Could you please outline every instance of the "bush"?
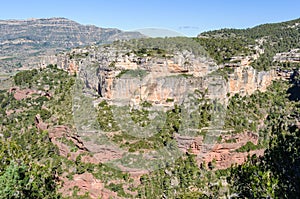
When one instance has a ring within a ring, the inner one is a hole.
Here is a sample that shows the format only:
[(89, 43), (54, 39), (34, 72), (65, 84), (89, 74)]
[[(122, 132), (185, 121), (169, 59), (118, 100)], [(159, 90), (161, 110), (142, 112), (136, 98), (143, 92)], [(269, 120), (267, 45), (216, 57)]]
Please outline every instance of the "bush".
[(55, 194), (56, 189), (56, 185), (54, 181), (54, 175), (47, 173), (46, 169), (40, 166), (31, 163), (30, 167), (22, 164), (18, 164), (12, 161), (9, 166), (5, 169), (4, 173), (0, 177), (0, 199), (14, 198), (16, 199), (21, 198), (34, 198), (38, 199), (49, 198), (60, 198), (60, 195)]
[(14, 76), (14, 81), (16, 85), (21, 85), (25, 83), (30, 83), (35, 75), (39, 74), (38, 73), (37, 69), (32, 69), (34, 70), (22, 71), (18, 73)]
[(44, 121), (50, 118), (51, 117), (51, 113), (47, 110), (43, 109), (41, 109), (40, 114), (41, 117), (43, 121)]
[(259, 145), (256, 145), (249, 141), (245, 144), (245, 145), (236, 150), (236, 152), (250, 152), (248, 151), (259, 149)]

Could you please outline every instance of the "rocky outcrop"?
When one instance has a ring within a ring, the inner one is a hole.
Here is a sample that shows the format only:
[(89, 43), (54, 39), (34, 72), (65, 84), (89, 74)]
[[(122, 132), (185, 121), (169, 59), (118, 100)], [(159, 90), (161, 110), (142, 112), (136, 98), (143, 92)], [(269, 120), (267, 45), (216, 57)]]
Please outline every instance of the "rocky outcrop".
[(258, 90), (263, 91), (261, 92), (266, 91), (266, 89), (272, 82), (277, 76), (276, 72), (274, 70), (268, 71), (261, 71), (259, 72), (251, 67), (252, 66), (242, 66), (234, 69), (234, 73), (229, 75), (228, 84), (229, 89), (228, 90), (231, 95), (238, 94), (236, 93), (243, 95), (251, 95), (254, 91)]
[[(48, 124), (43, 122), (40, 115), (36, 115), (35, 119), (35, 123), (36, 127), (40, 130), (47, 130), (49, 137), (50, 141), (58, 147), (60, 155), (66, 157), (72, 161), (76, 161), (77, 157), (81, 154), (81, 161), (85, 163), (89, 163), (98, 164), (112, 159), (113, 155), (113, 149), (108, 151), (108, 148), (103, 148), (103, 150), (99, 152), (99, 147), (97, 145), (98, 153), (90, 153), (89, 149), (95, 151), (92, 146), (86, 147), (80, 137), (70, 128), (62, 125), (60, 126), (49, 127)], [(68, 178), (63, 175), (58, 177), (62, 185), (59, 191), (64, 196), (68, 197), (72, 197), (74, 189), (77, 189), (77, 195), (84, 195), (87, 193), (90, 198), (99, 198), (108, 199), (112, 197), (119, 198), (115, 192), (109, 190), (104, 187), (104, 183), (94, 177), (91, 173), (86, 172), (82, 174), (76, 174), (72, 176), (72, 180)], [(72, 150), (70, 146), (63, 141), (64, 138), (69, 141), (75, 145), (76, 151)], [(120, 159), (120, 156), (116, 157)]]
[(209, 164), (211, 163), (216, 165), (213, 165), (214, 169), (224, 169), (228, 168), (233, 165), (237, 164), (239, 165), (245, 162), (248, 158), (250, 155), (250, 157), (255, 154), (255, 155), (259, 157), (264, 155), (264, 149), (257, 150), (253, 150), (248, 152), (230, 152), (225, 149), (224, 149), (220, 148), (222, 149), (217, 149), (209, 153), (209, 156), (205, 157), (201, 162), (200, 164), (204, 162)]
[(208, 56), (196, 56), (192, 53), (186, 50), (173, 52), (173, 54), (163, 57), (159, 57), (144, 55), (138, 55), (132, 52), (132, 48), (123, 48), (119, 46), (110, 45), (112, 46), (91, 46), (84, 48), (78, 48), (65, 53), (59, 54), (55, 57), (47, 58), (43, 61), (45, 67), (46, 63), (56, 64), (60, 68), (67, 70), (71, 73), (77, 73), (84, 83), (86, 88), (95, 90), (101, 97), (110, 100), (122, 100), (133, 101), (132, 104), (137, 104), (141, 101), (146, 100), (155, 104), (166, 106), (171, 106), (177, 103), (181, 103), (188, 93), (198, 90), (208, 90), (208, 97), (215, 99), (221, 99), (226, 102), (228, 93), (231, 95), (238, 93), (242, 95), (250, 95), (256, 90), (265, 91), (266, 89), (277, 76), (276, 71), (257, 71), (250, 66), (248, 61), (242, 64), (238, 67), (233, 67), (234, 72), (225, 79), (216, 73), (211, 73), (219, 68)]
[[(57, 144), (59, 141), (56, 140), (59, 138), (65, 138), (71, 141), (75, 144), (77, 148), (83, 151), (88, 151), (88, 149), (84, 146), (83, 142), (79, 136), (72, 131), (69, 127), (65, 126), (55, 126), (49, 129), (48, 128), (49, 136), (49, 137), (52, 142)], [(62, 154), (65, 156), (68, 154)]]
[(177, 140), (178, 146), (184, 153), (188, 152), (196, 155), (196, 159), (199, 164), (207, 163), (206, 164), (214, 162), (214, 169), (224, 169), (229, 167), (233, 164), (241, 164), (247, 160), (248, 155), (256, 154), (257, 156), (261, 156), (265, 153), (263, 149), (259, 150), (254, 150), (249, 152), (237, 152), (236, 150), (243, 146), (249, 142), (251, 142), (256, 145), (258, 144), (258, 135), (250, 132), (245, 132), (245, 133), (233, 135), (227, 134), (220, 134), (222, 140), (216, 139), (212, 141), (202, 136), (191, 137), (189, 136), (175, 135), (175, 139)]
[(35, 117), (34, 121), (36, 126), (38, 130), (43, 131), (48, 129), (49, 125), (47, 123), (43, 122), (42, 118), (41, 118), (40, 114), (37, 114)]
[(142, 101), (147, 101), (151, 103), (156, 104), (169, 105), (168, 100), (173, 102), (171, 104), (177, 103), (181, 104), (183, 100), (187, 97), (187, 95), (197, 89), (202, 88), (202, 84), (203, 80), (200, 78), (187, 78), (179, 75), (177, 76), (172, 76), (160, 77), (153, 74), (149, 74), (145, 79), (141, 80), (137, 77), (131, 78), (126, 77), (118, 79), (114, 79), (112, 83), (108, 81), (109, 88), (105, 88), (106, 91), (103, 97), (105, 97), (113, 101), (126, 101), (130, 100), (133, 104), (138, 104)]
[(43, 61), (44, 66), (52, 60), (51, 64), (57, 64), (58, 67), (73, 73), (77, 73), (79, 77), (83, 80), (85, 87), (97, 91), (100, 96), (110, 100), (117, 99), (133, 99), (137, 102), (144, 100), (159, 104), (170, 106), (170, 103), (166, 104), (167, 100), (179, 103), (183, 100), (187, 93), (192, 92), (197, 89), (203, 89), (203, 77), (219, 68), (211, 59), (204, 57), (197, 58), (192, 53), (186, 52), (177, 52), (167, 58), (148, 56), (144, 56), (140, 57), (133, 53), (131, 53), (131, 49), (126, 49), (120, 50), (113, 46), (103, 47), (90, 46), (90, 47), (79, 49), (74, 49), (70, 52), (57, 55), (58, 56), (44, 59), (49, 61)]
[(82, 161), (88, 163), (86, 162), (96, 163), (94, 164), (104, 163), (118, 159), (122, 158), (123, 153), (125, 152), (118, 148), (107, 144), (102, 145), (100, 144), (96, 145), (95, 143), (91, 142), (86, 142), (86, 144), (87, 148), (92, 150), (93, 155), (91, 156), (84, 156), (82, 157)]
[(141, 81), (140, 77), (129, 77), (125, 75), (120, 78), (116, 78), (117, 74), (115, 71), (105, 72), (100, 71), (99, 76), (100, 81), (98, 87), (102, 97), (109, 99), (126, 99), (135, 100), (137, 104), (140, 101), (144, 101), (146, 100), (155, 104), (170, 105), (165, 102), (171, 99), (174, 103), (170, 104), (181, 103), (187, 96), (189, 94), (196, 90), (208, 90), (208, 97), (212, 99), (220, 99), (226, 102), (228, 93), (231, 95), (237, 94), (244, 95), (250, 95), (256, 91), (256, 90), (265, 91), (272, 82), (277, 77), (275, 71), (264, 71), (258, 72), (250, 66), (243, 66), (234, 69), (234, 73), (230, 75), (227, 81), (225, 79), (218, 75), (198, 77), (192, 76), (188, 76), (180, 72), (170, 75), (166, 72), (156, 72), (158, 73), (149, 72)]
[(17, 100), (21, 100), (27, 98), (31, 98), (31, 95), (37, 93), (37, 91), (30, 89), (26, 89), (22, 90), (18, 87), (13, 87), (11, 88), (10, 88), (9, 92), (12, 93), (13, 93), (15, 99)]
[[(118, 148), (108, 144), (96, 144), (94, 140), (92, 141), (84, 141), (81, 136), (75, 133), (75, 131), (68, 127), (63, 125), (59, 126), (50, 127), (40, 119), (38, 114), (35, 119), (37, 128), (44, 130), (48, 130), (49, 138), (51, 142), (58, 146), (59, 151), (60, 155), (68, 158), (74, 161), (76, 160), (77, 156), (81, 154), (81, 161), (87, 163), (91, 163), (95, 164), (104, 163), (117, 159), (121, 158), (124, 152)], [(76, 151), (72, 150), (72, 147), (62, 141), (62, 139), (66, 139), (72, 143), (76, 147)], [(88, 152), (88, 155), (85, 153)]]
[(17, 100), (22, 100), (27, 98), (31, 98), (33, 94), (38, 94), (38, 95), (47, 97), (49, 99), (51, 98), (52, 94), (49, 92), (42, 91), (38, 90), (28, 89), (30, 88), (22, 89), (18, 88), (20, 87), (12, 87), (9, 89), (9, 93), (13, 93), (14, 98)]
[(64, 177), (59, 179), (64, 182), (62, 187), (59, 191), (66, 197), (72, 197), (73, 195), (73, 190), (76, 186), (79, 190), (76, 195), (84, 195), (88, 192), (89, 197), (93, 199), (101, 198), (105, 199), (114, 198), (119, 198), (116, 193), (104, 188), (104, 183), (97, 179), (90, 173), (85, 172), (87, 173), (80, 174), (76, 174), (74, 175), (72, 180), (70, 180)]
[(276, 53), (277, 54), (273, 57), (273, 61), (281, 62), (285, 62), (298, 63), (300, 62), (300, 49), (292, 49), (288, 52)]

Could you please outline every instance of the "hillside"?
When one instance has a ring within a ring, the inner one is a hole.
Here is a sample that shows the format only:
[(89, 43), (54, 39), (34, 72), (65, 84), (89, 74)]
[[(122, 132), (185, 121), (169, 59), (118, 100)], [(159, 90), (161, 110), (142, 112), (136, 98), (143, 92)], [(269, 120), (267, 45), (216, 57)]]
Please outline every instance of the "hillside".
[(82, 25), (74, 21), (64, 18), (49, 18), (47, 19), (10, 20), (0, 20), (0, 64), (1, 70), (5, 69), (6, 71), (11, 69), (23, 67), (34, 67), (37, 61), (39, 56), (53, 54), (68, 49), (80, 46), (84, 46), (94, 44), (108, 43), (120, 39), (127, 39), (144, 37), (143, 35), (137, 32), (124, 32), (118, 29), (106, 28), (102, 28), (91, 25)]
[[(287, 91), (292, 85), (285, 81), (274, 82), (265, 92), (256, 92), (249, 96), (234, 95), (229, 101), (226, 110), (209, 100), (202, 91), (196, 90), (190, 97), (196, 101), (189, 101), (193, 106), (187, 109), (186, 104), (171, 106), (165, 112), (151, 101), (141, 101), (139, 107), (116, 106), (119, 99), (111, 100), (99, 97), (80, 80), (52, 66), (43, 69), (19, 72), (13, 79), (15, 86), (8, 90), (2, 90), (0, 95), (1, 111), (1, 141), (0, 154), (2, 161), (0, 165), (0, 186), (6, 190), (0, 190), (0, 197), (7, 198), (16, 191), (22, 195), (38, 198), (75, 198), (85, 194), (87, 198), (108, 198), (112, 196), (116, 198), (161, 198), (164, 194), (171, 198), (224, 197), (230, 193), (240, 193), (239, 187), (247, 194), (248, 187), (241, 187), (247, 180), (247, 176), (255, 175), (252, 171), (260, 172), (255, 177), (260, 186), (252, 182), (257, 189), (249, 194), (273, 194), (278, 191), (284, 193), (286, 189), (284, 185), (289, 183), (295, 190), (290, 192), (295, 195), (297, 190), (297, 180), (291, 181), (289, 177), (292, 174), (276, 174), (274, 169), (293, 171), (297, 168), (298, 151), (289, 151), (291, 142), (294, 148), (299, 147), (296, 137), (299, 131), (294, 129), (289, 137), (290, 142), (285, 142), (281, 135), (289, 135), (289, 128), (293, 128), (299, 116), (299, 103), (289, 101)], [(251, 166), (251, 162), (239, 167), (229, 168), (232, 163), (242, 164), (252, 154), (262, 155), (265, 148), (270, 148), (265, 152), (266, 162), (257, 166)], [(218, 113), (224, 113), (224, 127), (212, 125)], [(119, 79), (128, 82), (128, 76), (134, 77), (137, 73), (129, 72)], [(281, 161), (280, 167), (274, 165), (268, 170), (270, 162)], [(163, 103), (172, 104), (176, 98), (167, 98)], [(278, 188), (265, 193), (266, 188), (271, 186)], [(185, 81), (186, 77), (175, 77), (181, 83)], [(289, 159), (277, 159), (284, 157), (286, 153), (290, 153)], [(186, 81), (191, 81), (193, 77), (188, 77)], [(216, 112), (216, 106), (222, 109)], [(268, 177), (270, 172), (275, 177)], [(284, 175), (283, 182), (279, 175)], [(294, 160), (293, 167), (288, 168)], [(247, 165), (253, 170), (247, 170)], [(99, 103), (94, 107), (93, 102)], [(261, 185), (261, 178), (265, 181)]]
[[(197, 38), (178, 37), (170, 38), (145, 38), (113, 41), (109, 44), (95, 44), (75, 48), (39, 58), (38, 69), (24, 70), (0, 82), (0, 198), (117, 198), (139, 198), (143, 199), (156, 198), (298, 198), (300, 193), (299, 154), (300, 103), (299, 98), (299, 69), (298, 52), (294, 43), (281, 51), (276, 51), (270, 65), (266, 62), (259, 61), (267, 50), (269, 39), (260, 43), (261, 37), (268, 39), (280, 32), (284, 22), (272, 27), (267, 36), (261, 36), (269, 25), (258, 26), (258, 32), (244, 33), (253, 29), (239, 30), (222, 30), (203, 33)], [(282, 39), (287, 41), (294, 37), (284, 34)], [(287, 22), (294, 30), (294, 22)], [(257, 67), (259, 62), (264, 67)]]
[[(224, 29), (206, 32), (202, 33), (198, 35), (198, 40), (219, 63), (227, 63), (240, 61), (241, 57), (252, 62), (253, 67), (260, 70), (266, 70), (285, 67), (286, 68), (299, 67), (300, 55), (299, 51), (300, 45), (300, 19), (297, 19), (281, 23), (265, 24), (251, 28), (243, 29)], [(289, 64), (286, 61), (288, 56), (290, 60)], [(236, 59), (232, 59), (232, 57), (236, 57)]]

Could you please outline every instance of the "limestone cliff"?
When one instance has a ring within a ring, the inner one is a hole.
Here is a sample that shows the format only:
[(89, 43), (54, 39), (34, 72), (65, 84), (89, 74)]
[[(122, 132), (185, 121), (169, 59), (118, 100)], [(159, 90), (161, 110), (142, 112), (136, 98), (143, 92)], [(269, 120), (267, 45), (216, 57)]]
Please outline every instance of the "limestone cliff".
[(274, 70), (268, 71), (258, 71), (254, 69), (250, 66), (242, 66), (234, 69), (234, 73), (230, 75), (229, 79), (228, 80), (229, 93), (232, 95), (237, 94), (246, 95), (244, 94), (251, 95), (255, 90), (265, 91), (266, 89), (272, 82), (276, 77), (277, 76)]
[[(226, 100), (228, 94), (233, 95), (235, 94), (248, 95), (252, 94), (255, 90), (265, 91), (266, 89), (277, 76), (275, 70), (267, 71), (258, 71), (254, 69), (249, 65), (242, 65), (238, 67), (233, 67), (233, 73), (229, 74), (228, 79), (224, 79), (220, 75), (210, 74), (220, 68), (209, 58), (204, 56), (199, 58), (189, 52), (175, 52), (172, 56), (168, 57), (139, 56), (135, 54), (129, 49), (118, 49), (112, 46), (106, 46), (102, 47), (96, 46), (91, 46), (86, 48), (78, 48), (71, 51), (53, 56), (45, 56), (41, 61), (40, 66), (44, 67), (49, 64), (56, 64), (60, 68), (67, 70), (71, 73), (77, 73), (80, 78), (84, 81), (86, 87), (95, 90), (100, 96), (110, 100), (133, 100), (137, 103), (142, 100), (146, 100), (156, 104), (160, 104), (169, 106), (175, 103), (181, 103), (187, 93), (193, 92), (195, 90), (208, 90), (209, 98), (216, 98)], [(168, 100), (174, 103), (165, 103)]]

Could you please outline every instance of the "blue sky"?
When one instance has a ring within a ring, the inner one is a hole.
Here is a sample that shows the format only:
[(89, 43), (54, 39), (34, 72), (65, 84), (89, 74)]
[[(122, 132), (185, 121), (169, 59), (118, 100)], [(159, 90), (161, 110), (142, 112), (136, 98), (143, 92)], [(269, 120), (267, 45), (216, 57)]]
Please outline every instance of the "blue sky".
[(109, 27), (118, 28), (124, 30), (132, 30), (152, 27), (169, 29), (180, 32), (188, 36), (195, 36), (199, 33), (208, 30), (224, 28), (244, 28), (253, 26), (264, 23), (278, 22), (293, 19), (300, 17), (300, 0), (283, 0), (279, 1), (275, 0), (208, 0), (204, 1), (200, 0), (80, 0), (2, 0), (1, 3), (0, 19), (19, 19), (36, 18), (65, 17), (76, 21), (83, 24), (91, 24), (103, 27)]

